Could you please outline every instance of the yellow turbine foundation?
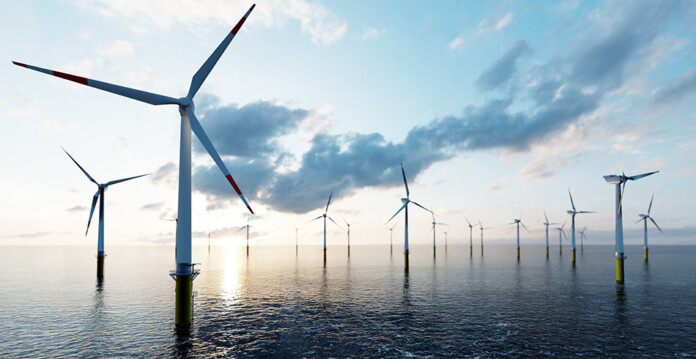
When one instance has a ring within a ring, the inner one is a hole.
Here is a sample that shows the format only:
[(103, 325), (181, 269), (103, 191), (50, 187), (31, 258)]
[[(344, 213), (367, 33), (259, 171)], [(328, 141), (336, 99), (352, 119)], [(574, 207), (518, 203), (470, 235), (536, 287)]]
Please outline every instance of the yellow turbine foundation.
[(647, 262), (648, 260), (648, 249), (646, 248), (644, 248), (644, 261)]
[(408, 269), (409, 267), (409, 253), (404, 253), (404, 259), (405, 269)]
[(192, 291), (193, 275), (178, 275), (174, 277), (176, 281), (175, 317), (175, 324), (180, 325), (186, 325), (191, 323), (192, 319), (192, 311), (193, 295)]
[(618, 284), (623, 284), (624, 282), (624, 258), (616, 258), (616, 280)]
[(518, 246), (517, 251), (517, 260), (521, 259), (520, 258), (520, 249)]
[(571, 250), (572, 255), (572, 259), (571, 260), (574, 265), (576, 261), (576, 250), (574, 249)]
[(549, 248), (547, 245), (546, 250), (546, 256), (548, 259), (549, 255)]

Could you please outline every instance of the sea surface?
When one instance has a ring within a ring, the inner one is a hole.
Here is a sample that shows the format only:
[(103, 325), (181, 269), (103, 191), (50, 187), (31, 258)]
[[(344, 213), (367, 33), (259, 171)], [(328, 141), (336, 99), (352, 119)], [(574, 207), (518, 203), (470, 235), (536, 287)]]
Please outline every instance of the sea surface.
[(652, 246), (649, 265), (643, 262), (641, 246), (627, 246), (626, 285), (615, 285), (613, 246), (585, 245), (574, 267), (570, 261), (570, 248), (565, 245), (562, 257), (554, 245), (547, 260), (543, 246), (524, 246), (518, 263), (513, 246), (487, 246), (483, 257), (477, 245), (471, 257), (467, 245), (440, 246), (434, 258), (431, 246), (413, 247), (409, 271), (405, 271), (401, 247), (375, 246), (353, 246), (349, 257), (346, 247), (330, 246), (325, 264), (320, 246), (283, 247), (251, 246), (248, 256), (244, 247), (194, 247), (194, 262), (200, 262), (201, 275), (194, 282), (195, 299), (194, 322), (189, 330), (176, 330), (174, 323), (174, 282), (167, 273), (175, 267), (173, 246), (108, 246), (104, 281), (96, 281), (96, 247), (0, 247), (0, 261), (3, 265), (0, 298), (0, 357), (40, 358), (45, 357), (201, 357), (413, 358), (622, 357), (629, 358), (696, 357), (696, 246)]

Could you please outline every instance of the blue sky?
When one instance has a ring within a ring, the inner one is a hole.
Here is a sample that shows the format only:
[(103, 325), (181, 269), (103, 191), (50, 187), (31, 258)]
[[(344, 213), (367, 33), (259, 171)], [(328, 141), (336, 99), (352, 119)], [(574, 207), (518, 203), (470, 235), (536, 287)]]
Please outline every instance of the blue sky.
[[(532, 233), (523, 233), (522, 243), (543, 243), (543, 209), (555, 223), (567, 220), (568, 188), (572, 189), (577, 208), (599, 212), (577, 218), (593, 243), (613, 243), (613, 190), (601, 177), (620, 171), (613, 150), (617, 151), (628, 175), (660, 169), (661, 173), (629, 184), (624, 204), (626, 244), (642, 243), (641, 225), (635, 223), (655, 192), (653, 216), (665, 231), (664, 235), (651, 228), (651, 243), (692, 244), (696, 237), (691, 200), (696, 197), (696, 124), (694, 120), (696, 4), (682, 1), (448, 2), (326, 2), (261, 0), (196, 97), (198, 117), (255, 209), (253, 237), (261, 244), (292, 244), (295, 224), (300, 225), (302, 244), (321, 244), (321, 223), (304, 224), (320, 213), (330, 192), (335, 192), (329, 215), (358, 223), (351, 231), (353, 244), (386, 243), (389, 235), (382, 225), (399, 207), (403, 192), (398, 165), (403, 160), (414, 200), (435, 210), (448, 226), (451, 243), (468, 239), (465, 217), (492, 227), (486, 234), (491, 243), (514, 244), (514, 226), (505, 225), (521, 215)], [(0, 27), (6, 36), (0, 116), (7, 129), (0, 144), (2, 152), (0, 244), (85, 244), (96, 242), (96, 230), (83, 237), (93, 186), (59, 149), (62, 145), (99, 181), (152, 172), (153, 176), (115, 186), (106, 193), (106, 244), (174, 243), (174, 225), (159, 218), (175, 217), (179, 118), (174, 106), (154, 107), (10, 65), (13, 60), (176, 97), (183, 96), (195, 71), (252, 3), (237, 1), (29, 1), (6, 4)], [(241, 243), (245, 209), (212, 161), (194, 139), (193, 235), (199, 242), (210, 229), (219, 243)], [(429, 214), (411, 210), (411, 241), (428, 244)], [(343, 244), (346, 236), (335, 227), (329, 233), (329, 244)]]

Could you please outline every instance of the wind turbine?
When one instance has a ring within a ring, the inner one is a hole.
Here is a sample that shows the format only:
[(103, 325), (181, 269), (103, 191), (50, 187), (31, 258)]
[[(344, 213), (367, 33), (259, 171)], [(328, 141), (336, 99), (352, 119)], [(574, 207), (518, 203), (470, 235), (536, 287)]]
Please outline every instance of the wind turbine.
[(432, 226), (431, 230), (433, 235), (433, 255), (435, 258), (436, 254), (436, 226), (439, 225), (443, 225), (447, 226), (447, 224), (443, 223), (436, 222), (434, 215), (434, 212), (431, 212), (432, 218)]
[(514, 219), (514, 222), (508, 224), (515, 224), (516, 226), (517, 240), (516, 239), (517, 253), (517, 259), (519, 262), (520, 258), (520, 239), (519, 232), (520, 224), (529, 234), (529, 231), (525, 225), (521, 222), (521, 215), (519, 219)]
[(464, 217), (467, 222), (470, 229), (470, 257), (474, 256), (473, 255), (473, 226), (468, 219), (468, 218)]
[(588, 239), (587, 238), (585, 234), (587, 227), (584, 227), (583, 229), (579, 231), (581, 242), (581, 253), (584, 249), (584, 240)]
[(615, 238), (615, 249), (616, 271), (616, 280), (618, 284), (624, 284), (624, 253), (623, 236), (622, 213), (622, 202), (625, 188), (627, 181), (634, 181), (651, 175), (659, 172), (660, 171), (655, 171), (633, 176), (626, 176), (619, 160), (619, 166), (621, 170), (621, 175), (609, 175), (603, 176), (607, 183), (616, 185), (616, 215)]
[(332, 192), (328, 199), (325, 211), (323, 214), (310, 221), (311, 222), (315, 220), (323, 218), (323, 246), (324, 260), (326, 260), (326, 253), (327, 249), (326, 242), (326, 222), (327, 218), (333, 222), (336, 226), (343, 230), (331, 217), (327, 215), (328, 210), (331, 200), (332, 196)]
[(647, 214), (639, 214), (640, 219), (636, 223), (641, 222), (639, 221), (644, 221), (644, 259), (646, 263), (648, 260), (648, 242), (647, 221), (648, 219), (653, 223), (658, 230), (662, 233), (661, 229), (650, 215), (650, 213), (654, 197), (654, 194), (652, 195)]
[[(347, 226), (347, 244), (348, 256), (350, 256), (350, 229), (351, 225), (343, 216), (342, 218)], [(354, 223), (352, 224), (357, 224), (355, 223)]]
[(104, 246), (104, 202), (105, 193), (109, 186), (148, 175), (146, 174), (126, 178), (107, 182), (100, 184), (91, 176), (88, 173), (64, 148), (64, 151), (70, 158), (80, 169), (87, 177), (90, 181), (96, 184), (98, 188), (97, 192), (93, 196), (87, 228), (85, 234), (87, 236), (97, 201), (99, 199), (99, 217), (98, 240), (97, 265), (97, 277), (101, 279), (104, 275), (104, 261), (105, 257)]
[(153, 105), (177, 105), (181, 117), (180, 138), (178, 210), (178, 225), (176, 239), (176, 269), (169, 274), (176, 280), (175, 324), (190, 324), (192, 317), (192, 281), (200, 273), (192, 262), (191, 219), (191, 131), (195, 134), (249, 210), (253, 214), (251, 208), (194, 113), (194, 97), (230, 43), (236, 35), (256, 5), (254, 4), (239, 21), (205, 62), (193, 77), (187, 95), (181, 98), (176, 98), (134, 89), (48, 69), (33, 66), (13, 61), (15, 65), (23, 67), (136, 100)]
[(299, 228), (295, 225), (293, 223), (293, 227), (295, 228), (295, 236), (296, 252), (296, 256), (298, 253), (298, 234)]
[(567, 210), (567, 213), (571, 215), (571, 230), (572, 234), (571, 239), (571, 252), (572, 254), (571, 259), (573, 265), (576, 261), (575, 228), (575, 215), (580, 214), (591, 213), (595, 213), (592, 211), (577, 211), (573, 201), (572, 195), (569, 188), (568, 190), (569, 195), (571, 203), (572, 210)]
[(241, 231), (245, 229), (246, 229), (246, 247), (247, 257), (249, 254), (249, 231), (251, 226), (249, 225), (250, 215), (247, 215), (247, 224), (244, 226), (238, 229), (237, 232)]
[(409, 265), (409, 256), (408, 233), (408, 204), (411, 203), (427, 211), (432, 213), (433, 212), (414, 201), (410, 201), (410, 193), (408, 187), (404, 169), (403, 167), (403, 163), (401, 163), (402, 176), (403, 178), (406, 191), (406, 198), (401, 198), (402, 206), (387, 222), (388, 223), (397, 215), (403, 210), (405, 209), (405, 223), (404, 244), (405, 266), (407, 269)]
[(481, 234), (481, 254), (483, 257), (483, 247), (484, 249), (483, 242), (483, 233), (484, 229), (488, 229), (492, 227), (486, 227), (484, 228), (480, 220), (479, 221), (478, 225), (480, 226)]
[(551, 225), (558, 224), (556, 223), (550, 223), (546, 214), (545, 210), (544, 209), (545, 222), (542, 224), (545, 225), (546, 249), (546, 256), (548, 259), (549, 255), (549, 226)]
[(393, 254), (393, 231), (397, 223), (394, 223), (392, 226), (387, 228), (390, 232), (390, 255)]
[(564, 231), (564, 227), (567, 222), (565, 220), (561, 227), (556, 227), (555, 229), (559, 231), (559, 255), (562, 255), (562, 239), (563, 235), (567, 240), (567, 236)]

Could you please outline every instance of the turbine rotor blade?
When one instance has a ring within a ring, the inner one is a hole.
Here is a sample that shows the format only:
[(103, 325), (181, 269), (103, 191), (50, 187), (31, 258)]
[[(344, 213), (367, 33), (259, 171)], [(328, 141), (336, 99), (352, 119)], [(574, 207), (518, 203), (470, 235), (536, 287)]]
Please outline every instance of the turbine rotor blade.
[(591, 213), (597, 213), (594, 211), (577, 211), (576, 214)]
[(334, 221), (331, 217), (327, 216), (328, 219), (332, 221), (330, 222), (332, 222), (340, 229), (345, 232), (345, 231), (338, 223)]
[(432, 211), (413, 201), (410, 201), (410, 202), (423, 209), (427, 211), (432, 213)]
[(622, 210), (622, 202), (625, 195), (625, 189), (627, 181), (624, 181), (622, 185), (620, 197), (619, 202), (618, 210), (616, 214), (616, 219), (617, 221)]
[(650, 213), (654, 197), (654, 193), (651, 198), (651, 200), (649, 206), (648, 211), (647, 213), (649, 217), (650, 215)]
[(401, 163), (402, 176), (403, 176), (404, 183), (407, 195), (407, 198), (409, 198), (410, 194), (406, 178), (405, 173), (403, 166), (403, 163)]
[(236, 192), (242, 200), (252, 215), (254, 213), (238, 186), (210, 140), (197, 119), (191, 107), (187, 105), (186, 109), (192, 130), (209, 154), (223, 173)]
[(91, 222), (92, 217), (96, 206), (97, 199), (98, 199), (100, 194), (100, 190), (97, 190), (97, 191), (93, 197), (90, 213), (88, 221), (87, 228), (85, 234), (86, 237), (88, 233), (88, 232)]
[(470, 222), (466, 216), (465, 219), (470, 227), (472, 226)]
[(182, 103), (179, 99), (139, 90), (86, 78), (61, 72), (55, 71), (21, 63), (13, 61), (13, 64), (47, 74), (61, 78), (91, 87), (122, 96), (153, 105), (178, 104)]
[(106, 186), (108, 186), (119, 183), (134, 179), (149, 175), (151, 174), (142, 174), (144, 175), (140, 175), (122, 179), (107, 182)]
[(520, 222), (520, 225), (529, 233), (531, 233), (528, 229), (524, 224)]
[(634, 181), (644, 177), (646, 177), (656, 173), (658, 173), (661, 171), (655, 171), (647, 173), (646, 173), (629, 177), (626, 177), (630, 180), (632, 180)]
[(408, 202), (407, 202), (405, 203), (404, 203), (400, 209), (384, 224), (388, 223), (397, 215), (407, 206)]
[(223, 40), (195, 74), (192, 79), (189, 91), (187, 95), (187, 99), (192, 99), (196, 94), (224, 52), (248, 17), (255, 6), (255, 4), (253, 4), (243, 17), (239, 21), (228, 35)]
[(574, 205), (574, 204), (571, 192), (570, 193), (570, 189), (568, 189), (568, 191), (572, 207), (572, 208), (575, 212), (576, 209)]
[(99, 183), (91, 177), (83, 167), (68, 153), (65, 149), (61, 147), (64, 151), (70, 158), (81, 170), (88, 178), (89, 180), (98, 185), (99, 185)]
[(544, 214), (546, 222), (546, 223), (550, 223), (549, 222), (548, 218), (545, 211), (544, 209)]
[(663, 232), (656, 222), (654, 220), (652, 217), (648, 217), (651, 221), (661, 233)]
[(329, 206), (331, 201), (332, 195), (332, 191), (331, 193), (328, 200), (324, 214), (325, 212), (325, 215), (328, 211)]

